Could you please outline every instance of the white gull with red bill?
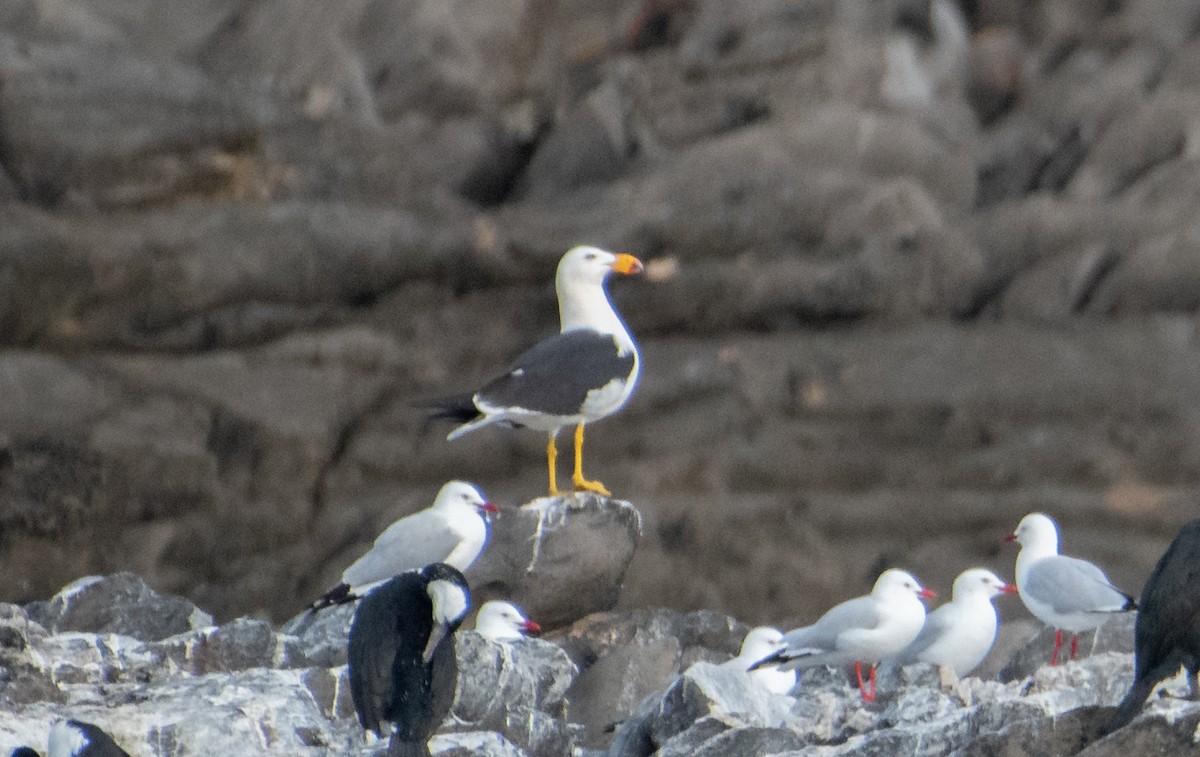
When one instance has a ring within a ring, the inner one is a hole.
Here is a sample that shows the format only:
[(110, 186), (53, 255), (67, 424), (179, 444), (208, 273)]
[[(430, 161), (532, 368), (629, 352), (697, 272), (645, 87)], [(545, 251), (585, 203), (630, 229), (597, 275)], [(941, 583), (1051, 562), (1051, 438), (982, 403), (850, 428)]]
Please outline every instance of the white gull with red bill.
[(919, 662), (926, 662), (951, 668), (959, 678), (967, 675), (981, 663), (993, 646), (996, 636), (998, 624), (997, 612), (991, 600), (1003, 594), (1017, 594), (1017, 587), (1002, 580), (991, 571), (981, 568), (973, 568), (962, 572), (953, 583), (952, 600), (928, 614), (919, 635), (890, 661), (901, 665)]
[(371, 549), (347, 568), (342, 575), (342, 581), (310, 606), (310, 610), (315, 612), (326, 607), (356, 600), (381, 583), (404, 571), (419, 569), (432, 563), (443, 562), (461, 571), (466, 570), (481, 553), (488, 536), (488, 517), (499, 512), (474, 485), (460, 481), (450, 481), (440, 489), (433, 503), (427, 508), (395, 521), (377, 537)]
[(524, 637), (529, 633), (535, 633), (541, 630), (540, 624), (528, 619), (520, 609), (510, 602), (495, 600), (491, 600), (481, 606), (476, 617), (474, 631), (488, 640), (498, 642), (516, 640)]
[(1116, 587), (1099, 567), (1084, 560), (1059, 554), (1059, 529), (1052, 519), (1041, 513), (1032, 513), (1022, 518), (1015, 531), (1005, 539), (1018, 542), (1021, 548), (1015, 564), (1016, 581), (1020, 598), (1033, 615), (1056, 630), (1056, 641), (1050, 664), (1055, 666), (1062, 643), (1063, 630), (1072, 632), (1070, 659), (1076, 658), (1078, 641), (1077, 634), (1097, 628), (1114, 613), (1137, 609), (1136, 600)]
[[(766, 665), (776, 665), (784, 669), (806, 668), (821, 665), (837, 667), (853, 663), (863, 701), (873, 701), (876, 693), (876, 664), (881, 660), (897, 653), (914, 640), (924, 624), (926, 612), (922, 599), (935, 596), (931, 590), (923, 588), (911, 574), (897, 569), (888, 569), (878, 577), (870, 594), (846, 601), (830, 609), (812, 625), (791, 631), (783, 635), (784, 648), (752, 665), (751, 671)], [(870, 686), (864, 683), (861, 668), (863, 663), (870, 663)]]

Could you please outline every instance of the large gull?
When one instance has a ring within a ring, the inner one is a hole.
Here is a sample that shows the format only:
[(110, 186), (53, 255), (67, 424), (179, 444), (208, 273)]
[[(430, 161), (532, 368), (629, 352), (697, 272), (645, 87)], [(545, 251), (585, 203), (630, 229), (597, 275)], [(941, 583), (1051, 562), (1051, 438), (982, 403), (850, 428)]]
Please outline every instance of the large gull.
[(446, 418), (462, 424), (448, 434), (450, 441), (486, 425), (499, 424), (536, 429), (548, 433), (547, 460), (550, 495), (557, 495), (557, 435), (563, 427), (575, 426), (573, 489), (609, 495), (609, 491), (601, 482), (586, 479), (581, 468), (585, 425), (615, 413), (625, 405), (636, 385), (641, 365), (637, 347), (611, 302), (603, 284), (611, 273), (630, 274), (642, 271), (642, 263), (630, 254), (614, 254), (592, 246), (577, 246), (568, 251), (559, 262), (555, 280), (560, 316), (560, 333), (541, 341), (515, 359), (504, 372), (472, 393), (433, 400), (427, 403), (439, 410), (431, 418)]

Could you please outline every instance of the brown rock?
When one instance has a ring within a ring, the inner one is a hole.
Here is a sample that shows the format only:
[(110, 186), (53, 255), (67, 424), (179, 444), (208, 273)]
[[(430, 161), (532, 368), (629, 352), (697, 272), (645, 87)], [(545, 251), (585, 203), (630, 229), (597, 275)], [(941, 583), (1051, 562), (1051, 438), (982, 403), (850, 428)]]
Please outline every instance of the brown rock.
[(641, 516), (632, 504), (595, 495), (578, 493), (555, 497), (542, 497), (513, 510), (505, 510), (492, 525), (488, 545), (478, 560), (466, 572), (477, 606), (491, 598), (502, 598), (516, 603), (547, 629), (559, 627), (591, 613), (610, 609), (616, 604), (627, 567), (641, 535)]

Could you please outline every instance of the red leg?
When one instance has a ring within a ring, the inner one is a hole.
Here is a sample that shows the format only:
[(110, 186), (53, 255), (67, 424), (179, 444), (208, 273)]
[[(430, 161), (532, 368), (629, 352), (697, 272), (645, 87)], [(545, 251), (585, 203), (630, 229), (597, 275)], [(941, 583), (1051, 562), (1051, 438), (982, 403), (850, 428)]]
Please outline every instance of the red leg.
[(1050, 665), (1053, 666), (1057, 666), (1057, 658), (1063, 643), (1062, 633), (1061, 629), (1056, 629), (1055, 644)]
[(859, 661), (855, 661), (855, 672), (857, 681), (860, 691), (860, 696), (864, 702), (870, 702), (875, 699), (876, 669), (872, 664), (869, 674), (870, 686), (867, 685), (862, 676), (861, 667), (862, 663)]
[(1078, 638), (1076, 634), (1072, 634), (1070, 650), (1070, 660), (1075, 660), (1076, 658), (1078, 642)]

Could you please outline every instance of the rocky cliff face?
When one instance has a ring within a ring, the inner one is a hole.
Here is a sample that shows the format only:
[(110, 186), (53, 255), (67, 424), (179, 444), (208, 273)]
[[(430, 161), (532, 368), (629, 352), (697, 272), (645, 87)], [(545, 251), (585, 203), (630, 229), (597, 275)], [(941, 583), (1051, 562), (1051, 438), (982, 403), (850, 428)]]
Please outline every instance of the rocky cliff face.
[(486, 430), (449, 445), (410, 402), (468, 387), (555, 326), (552, 267), (565, 248), (582, 240), (636, 253), (649, 263), (644, 280), (614, 287), (615, 300), (644, 347), (644, 380), (628, 409), (589, 433), (589, 472), (642, 505), (646, 533), (626, 579), (624, 606), (720, 610), (750, 622), (807, 620), (837, 599), (865, 590), (881, 567), (900, 563), (939, 588), (970, 563), (1010, 568), (995, 539), (1031, 509), (1046, 509), (1062, 521), (1067, 543), (1135, 590), (1178, 525), (1196, 515), (1200, 452), (1195, 322), (1198, 287), (1196, 132), (1200, 11), (1190, 2), (839, 0), (440, 0), (339, 2), (316, 9), (283, 0), (76, 3), (14, 0), (0, 4), (0, 556), (0, 599), (34, 601), (81, 575), (130, 570), (226, 619), (250, 613), (282, 621), (327, 586), (394, 518), (420, 508), (448, 477), (471, 478), (502, 503), (523, 501), (544, 487), (540, 435)]
[[(1193, 748), (1200, 721), (1200, 704), (1179, 698), (1187, 689), (1181, 679), (1169, 682), (1132, 725), (1098, 741), (1098, 730), (1128, 685), (1131, 668), (1131, 647), (1131, 618), (1112, 620), (1088, 657), (1054, 669), (1043, 665), (1049, 638), (1010, 625), (979, 678), (956, 679), (922, 664), (881, 676), (879, 700), (865, 705), (842, 671), (807, 670), (791, 696), (768, 693), (728, 661), (747, 627), (719, 613), (644, 610), (590, 615), (554, 637), (495, 644), (465, 629), (456, 637), (461, 676), (454, 708), (431, 744), (438, 757), (559, 757), (570, 754), (616, 757), (815, 755), (867, 757), (898, 754), (1073, 755), (1178, 754)], [(159, 595), (133, 574), (120, 574), (66, 587), (50, 601), (23, 607), (0, 604), (0, 754), (25, 743), (42, 749), (52, 722), (67, 717), (98, 723), (135, 757), (183, 757), (187, 755), (383, 755), (385, 744), (368, 742), (357, 722), (345, 678), (345, 644), (350, 614), (345, 607), (320, 615), (317, 624), (292, 623), (281, 629), (248, 617), (212, 626), (211, 617), (181, 598)]]

